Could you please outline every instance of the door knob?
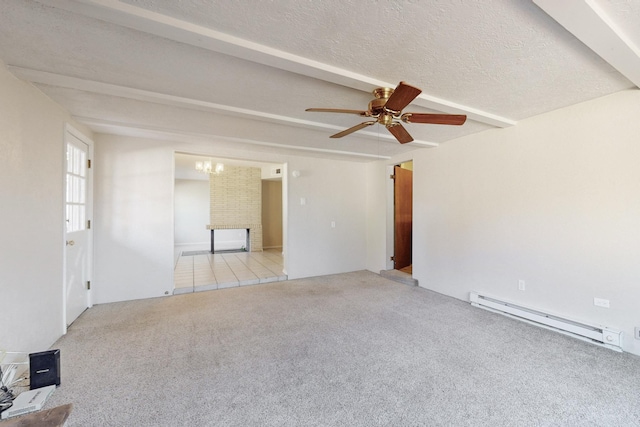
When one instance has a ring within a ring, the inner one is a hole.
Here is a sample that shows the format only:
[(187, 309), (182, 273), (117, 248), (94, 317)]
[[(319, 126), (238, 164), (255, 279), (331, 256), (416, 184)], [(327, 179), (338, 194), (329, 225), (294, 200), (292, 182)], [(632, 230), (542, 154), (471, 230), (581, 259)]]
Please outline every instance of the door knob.
[(67, 242), (66, 240), (66, 245), (69, 246), (73, 246), (75, 244), (74, 240), (68, 240)]

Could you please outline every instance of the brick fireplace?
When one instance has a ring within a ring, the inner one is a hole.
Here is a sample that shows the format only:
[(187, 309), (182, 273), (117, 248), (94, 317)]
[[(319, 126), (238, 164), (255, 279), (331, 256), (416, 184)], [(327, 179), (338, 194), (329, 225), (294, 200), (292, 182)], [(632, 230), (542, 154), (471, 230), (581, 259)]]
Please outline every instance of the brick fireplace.
[(225, 165), (224, 171), (218, 174), (210, 174), (210, 223), (206, 228), (212, 231), (211, 236), (212, 251), (214, 249), (213, 238), (215, 230), (234, 229), (249, 229), (249, 250), (253, 252), (263, 251), (262, 232), (262, 193), (261, 172), (259, 168), (232, 166)]

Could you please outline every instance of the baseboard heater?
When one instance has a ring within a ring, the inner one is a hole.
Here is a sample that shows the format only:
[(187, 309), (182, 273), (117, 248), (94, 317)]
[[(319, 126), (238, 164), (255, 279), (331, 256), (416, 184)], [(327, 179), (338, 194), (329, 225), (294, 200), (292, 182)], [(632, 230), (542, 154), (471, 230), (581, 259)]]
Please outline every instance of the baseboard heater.
[(598, 345), (617, 351), (622, 352), (622, 332), (605, 327), (588, 325), (563, 318), (486, 296), (475, 292), (470, 292), (470, 302), (473, 306), (494, 312), (523, 321), (538, 326), (555, 331)]

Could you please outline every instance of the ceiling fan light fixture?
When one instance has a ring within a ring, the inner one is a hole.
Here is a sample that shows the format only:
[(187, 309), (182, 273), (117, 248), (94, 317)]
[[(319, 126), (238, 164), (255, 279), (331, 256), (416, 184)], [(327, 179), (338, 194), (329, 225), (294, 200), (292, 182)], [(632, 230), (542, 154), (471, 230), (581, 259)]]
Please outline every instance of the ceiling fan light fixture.
[(403, 109), (409, 105), (422, 91), (418, 88), (401, 81), (395, 89), (381, 87), (373, 90), (374, 99), (369, 102), (367, 111), (326, 108), (309, 108), (305, 111), (318, 112), (347, 113), (374, 118), (375, 120), (362, 123), (330, 136), (330, 138), (341, 138), (375, 123), (383, 124), (400, 143), (404, 144), (414, 140), (401, 123), (416, 123), (450, 125), (462, 125), (466, 120), (466, 115), (419, 113), (402, 113)]
[(379, 122), (380, 123), (388, 127), (392, 125), (393, 123), (394, 116), (390, 113), (384, 112), (386, 113), (381, 114), (378, 120)]

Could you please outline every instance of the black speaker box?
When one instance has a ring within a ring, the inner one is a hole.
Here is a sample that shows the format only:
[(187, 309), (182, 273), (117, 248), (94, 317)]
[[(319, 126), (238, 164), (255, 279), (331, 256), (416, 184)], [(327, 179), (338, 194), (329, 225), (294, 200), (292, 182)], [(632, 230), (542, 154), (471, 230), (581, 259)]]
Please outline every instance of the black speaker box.
[(51, 385), (60, 386), (60, 350), (58, 349), (29, 354), (30, 364), (30, 389), (32, 390)]

